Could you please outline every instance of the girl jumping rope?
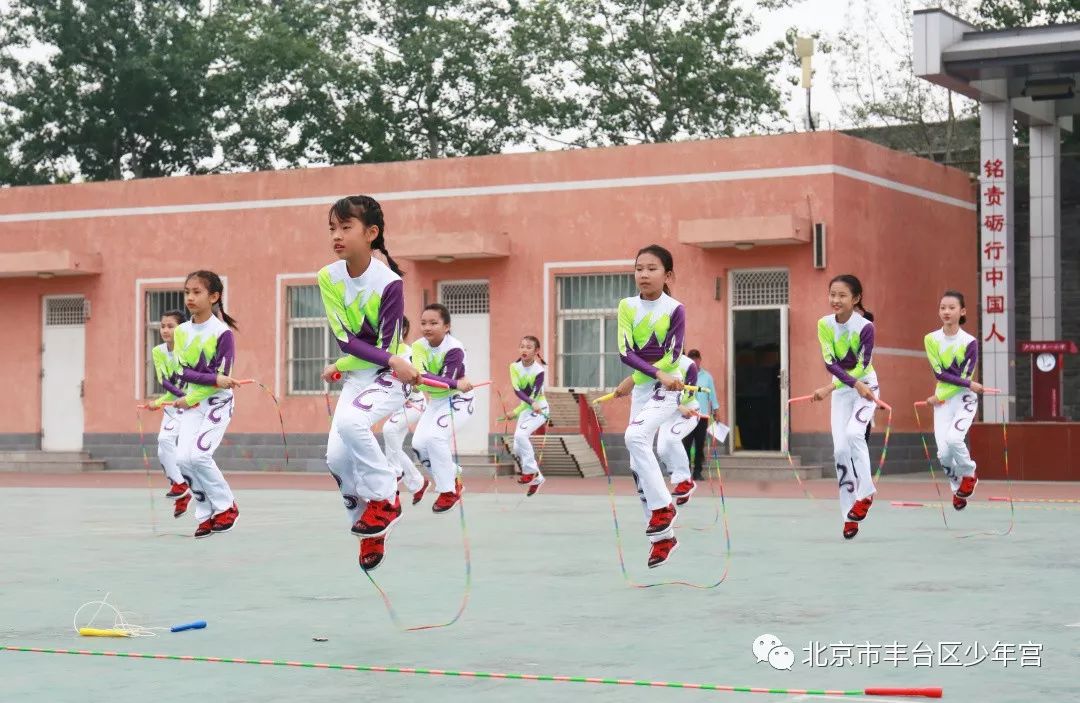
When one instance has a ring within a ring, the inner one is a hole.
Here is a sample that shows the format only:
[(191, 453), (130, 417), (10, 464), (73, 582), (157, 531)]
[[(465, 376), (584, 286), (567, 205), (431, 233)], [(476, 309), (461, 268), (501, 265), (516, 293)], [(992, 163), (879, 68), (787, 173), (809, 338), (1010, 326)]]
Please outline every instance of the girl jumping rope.
[(540, 470), (530, 439), (531, 435), (547, 422), (549, 415), (549, 407), (544, 396), (545, 363), (539, 352), (540, 344), (538, 337), (529, 335), (522, 338), (519, 344), (519, 359), (510, 364), (510, 379), (516, 395), (522, 402), (510, 413), (518, 419), (514, 435), (514, 451), (521, 468), (519, 483), (527, 486), (527, 496), (534, 496), (545, 480)]
[(463, 487), (458, 478), (460, 470), (454, 459), (456, 434), (473, 414), (472, 385), (465, 376), (466, 351), (461, 343), (450, 334), (450, 312), (443, 304), (433, 303), (425, 307), (421, 316), (422, 337), (413, 344), (412, 359), (423, 372), (424, 379), (442, 383), (443, 388), (429, 388), (429, 402), (420, 419), (413, 437), (413, 447), (424, 466), (430, 471), (438, 496), (431, 509), (436, 513), (443, 513), (451, 509), (460, 500)]
[(640, 249), (635, 260), (635, 279), (640, 295), (621, 300), (618, 307), (618, 344), (621, 361), (634, 372), (615, 391), (616, 397), (632, 393), (631, 421), (625, 433), (625, 441), (630, 454), (630, 466), (647, 521), (646, 534), (651, 543), (648, 567), (653, 568), (665, 564), (678, 545), (674, 532), (676, 509), (653, 448), (659, 427), (676, 413), (683, 385), (677, 374), (678, 360), (682, 354), (685, 326), (685, 308), (668, 294), (669, 284), (673, 279), (673, 258), (669, 251), (656, 244)]
[(844, 539), (854, 539), (872, 504), (875, 491), (867, 442), (868, 426), (876, 408), (879, 388), (876, 374), (871, 364), (875, 335), (874, 326), (863, 306), (863, 287), (858, 278), (849, 274), (836, 276), (829, 284), (829, 301), (834, 312), (818, 321), (818, 337), (826, 368), (834, 378), (833, 383), (814, 392), (812, 401), (822, 401), (831, 395), (831, 423), (841, 511), (844, 521), (842, 532)]
[(174, 335), (176, 328), (186, 320), (184, 314), (178, 310), (171, 310), (164, 313), (160, 321), (159, 331), (163, 342), (152, 349), (152, 359), (157, 381), (165, 390), (164, 394), (149, 403), (149, 408), (164, 410), (157, 440), (157, 457), (171, 485), (166, 497), (174, 499), (174, 519), (186, 513), (191, 497), (190, 487), (181, 474), (177, 462), (177, 442), (181, 409), (173, 406), (175, 400), (185, 393), (178, 387), (183, 384), (180, 378), (181, 368), (174, 351)]
[[(402, 281), (398, 267), (386, 250), (384, 214), (379, 203), (366, 195), (345, 197), (332, 205), (328, 215), (330, 243), (339, 260), (321, 269), (317, 277), (327, 317), (343, 356), (323, 370), (322, 376), (328, 383), (344, 375), (344, 384), (334, 413), (328, 438), (327, 463), (342, 495), (353, 533), (361, 538), (359, 561), (361, 568), (371, 571), (379, 566), (385, 555), (385, 537), (402, 515), (397, 492), (397, 472), (380, 447), (372, 429), (376, 423), (402, 407), (406, 398), (404, 384), (419, 381), (419, 372), (404, 357), (396, 355), (401, 337), (404, 305)], [(386, 265), (372, 255), (373, 250), (381, 251), (387, 259)]]
[(181, 410), (177, 442), (177, 464), (196, 501), (195, 516), (198, 523), (194, 536), (200, 538), (232, 530), (239, 514), (234, 494), (212, 455), (223, 439), (234, 410), (233, 389), (239, 384), (229, 375), (235, 363), (235, 337), (236, 321), (224, 311), (222, 279), (213, 271), (201, 270), (189, 274), (184, 285), (185, 303), (192, 319), (178, 326), (174, 335), (174, 352), (181, 368), (180, 377), (184, 383), (183, 394), (173, 404)]
[(927, 401), (934, 409), (934, 430), (938, 458), (951, 484), (954, 510), (964, 510), (977, 485), (976, 466), (964, 441), (978, 410), (978, 394), (983, 393), (984, 387), (973, 380), (978, 358), (978, 341), (960, 327), (966, 322), (966, 308), (963, 294), (950, 289), (944, 293), (939, 304), (939, 317), (943, 327), (926, 335), (924, 341), (927, 356), (937, 382), (935, 392)]

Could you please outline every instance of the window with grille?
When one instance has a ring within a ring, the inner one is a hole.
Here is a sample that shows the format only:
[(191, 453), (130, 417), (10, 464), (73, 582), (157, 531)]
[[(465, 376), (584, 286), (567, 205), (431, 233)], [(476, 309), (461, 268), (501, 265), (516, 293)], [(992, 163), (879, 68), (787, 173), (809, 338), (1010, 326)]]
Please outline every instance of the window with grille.
[(88, 301), (80, 295), (70, 297), (63, 297), (47, 298), (46, 303), (45, 324), (49, 326), (76, 325), (84, 325), (88, 315)]
[(328, 325), (319, 287), (315, 285), (289, 286), (287, 292), (288, 307), (287, 311), (288, 345), (286, 362), (288, 373), (288, 393), (297, 395), (340, 391), (342, 382), (328, 384), (322, 380), (321, 375), (323, 368), (341, 356), (339, 345)]
[(762, 270), (760, 271), (735, 271), (731, 273), (732, 296), (731, 303), (732, 307), (746, 307), (788, 305), (789, 301), (789, 273), (785, 270)]
[(153, 397), (164, 393), (164, 389), (157, 381), (152, 358), (152, 349), (163, 342), (160, 335), (160, 321), (165, 312), (173, 310), (185, 312), (183, 289), (176, 290), (154, 290), (146, 292), (144, 304), (145, 315), (144, 326), (144, 335), (145, 393), (144, 397)]
[(440, 302), (447, 307), (451, 315), (464, 314), (487, 314), (490, 310), (489, 284), (485, 281), (476, 282), (446, 283), (440, 285)]
[(633, 274), (587, 274), (583, 275), (556, 276), (558, 341), (558, 382), (561, 386), (579, 388), (612, 388), (628, 373), (619, 360), (617, 341), (617, 312), (619, 300), (637, 294)]

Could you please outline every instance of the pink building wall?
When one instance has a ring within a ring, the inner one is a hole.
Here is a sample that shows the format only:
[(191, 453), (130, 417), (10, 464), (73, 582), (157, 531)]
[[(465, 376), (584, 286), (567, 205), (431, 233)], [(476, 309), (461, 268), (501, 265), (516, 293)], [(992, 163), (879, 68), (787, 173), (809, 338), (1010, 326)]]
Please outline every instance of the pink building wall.
[[(935, 327), (938, 296), (946, 287), (977, 291), (976, 235), (973, 191), (966, 174), (833, 132), (642, 146), (259, 173), (7, 189), (0, 192), (0, 253), (60, 249), (103, 254), (103, 272), (97, 276), (0, 278), (0, 302), (13, 332), (1, 343), (0, 383), (14, 400), (0, 405), (0, 433), (28, 433), (40, 430), (41, 296), (77, 292), (91, 299), (92, 317), (87, 324), (86, 432), (132, 432), (136, 354), (136, 279), (179, 277), (196, 268), (210, 268), (227, 277), (226, 309), (240, 321), (237, 373), (271, 384), (284, 373), (285, 325), (274, 304), (284, 285), (314, 282), (301, 277), (278, 280), (279, 274), (312, 274), (332, 259), (325, 227), (327, 207), (338, 196), (361, 192), (382, 195), (391, 254), (398, 233), (431, 234), (468, 231), (508, 233), (510, 257), (452, 262), (405, 262), (407, 314), (416, 317), (425, 290), (433, 301), (439, 280), (488, 279), (491, 292), (491, 366), (497, 383), (508, 393), (505, 370), (523, 333), (541, 336), (545, 324), (542, 292), (546, 263), (631, 259), (638, 248), (656, 241), (674, 251), (677, 277), (673, 294), (688, 307), (688, 343), (701, 349), (726, 401), (728, 299), (714, 300), (715, 278), (743, 268), (786, 267), (790, 275), (790, 371), (793, 396), (827, 382), (815, 336), (815, 320), (827, 312), (827, 281), (837, 273), (855, 272), (867, 287), (866, 303), (877, 315), (879, 353), (875, 357), (885, 399), (898, 408), (894, 429), (912, 429), (910, 402), (930, 394), (931, 381), (925, 360), (917, 357), (923, 334)], [(680, 220), (776, 215), (800, 216), (828, 226), (828, 269), (813, 270), (809, 245), (705, 249), (678, 243)], [(322, 396), (285, 396), (282, 403), (290, 432), (323, 432), (327, 426)], [(230, 432), (274, 432), (277, 420), (272, 406), (245, 388)], [(827, 432), (828, 412), (804, 407), (794, 413), (794, 431)], [(612, 179), (673, 177), (724, 173), (709, 180), (635, 185)], [(626, 424), (624, 403), (606, 410), (613, 431)], [(548, 271), (553, 303), (547, 311), (549, 336), (555, 332), (554, 280), (558, 267)], [(625, 270), (592, 266), (565, 270), (576, 274)], [(550, 185), (568, 181), (589, 182), (563, 191)], [(507, 185), (505, 194), (476, 190)], [(978, 329), (973, 309), (968, 329)]]

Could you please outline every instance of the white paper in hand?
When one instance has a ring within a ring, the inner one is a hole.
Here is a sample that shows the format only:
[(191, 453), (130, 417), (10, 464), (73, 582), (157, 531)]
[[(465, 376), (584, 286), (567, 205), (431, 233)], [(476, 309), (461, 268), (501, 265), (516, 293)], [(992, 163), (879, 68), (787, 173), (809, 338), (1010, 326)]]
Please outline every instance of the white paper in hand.
[(730, 431), (729, 427), (720, 422), (716, 421), (711, 424), (708, 430), (709, 434), (715, 438), (718, 442), (722, 443), (726, 441)]

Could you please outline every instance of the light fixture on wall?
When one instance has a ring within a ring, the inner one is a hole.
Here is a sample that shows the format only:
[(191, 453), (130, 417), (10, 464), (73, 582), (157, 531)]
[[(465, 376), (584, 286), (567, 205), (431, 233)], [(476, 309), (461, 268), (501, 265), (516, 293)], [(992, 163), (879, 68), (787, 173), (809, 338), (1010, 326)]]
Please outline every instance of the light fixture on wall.
[(446, 264), (453, 263), (456, 259), (452, 256), (436, 256), (435, 261), (442, 264)]
[(55, 273), (50, 271), (41, 271), (36, 274), (39, 279), (46, 280), (51, 279), (55, 277)]
[(747, 251), (753, 249), (755, 245), (753, 242), (737, 242), (734, 244), (734, 248), (740, 251)]

